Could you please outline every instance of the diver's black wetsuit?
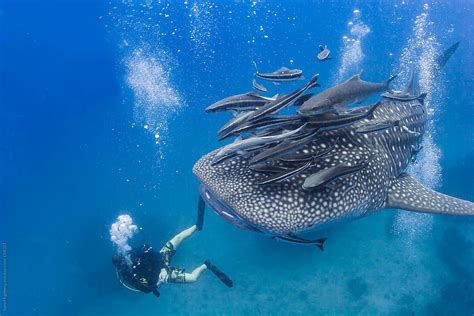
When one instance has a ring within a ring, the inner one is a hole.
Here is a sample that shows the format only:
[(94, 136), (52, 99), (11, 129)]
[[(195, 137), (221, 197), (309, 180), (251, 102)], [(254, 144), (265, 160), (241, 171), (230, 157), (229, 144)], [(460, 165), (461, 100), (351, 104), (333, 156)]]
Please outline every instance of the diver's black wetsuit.
[[(167, 242), (158, 252), (154, 251), (150, 246), (144, 245), (132, 249), (128, 254), (131, 262), (123, 255), (119, 254), (114, 255), (112, 260), (117, 271), (117, 275), (122, 285), (129, 289), (148, 293), (153, 292), (155, 296), (159, 296), (158, 287), (158, 280), (160, 283), (190, 283), (195, 282), (202, 272), (207, 269), (211, 270), (226, 286), (232, 287), (233, 283), (231, 279), (207, 260), (190, 274), (186, 273), (184, 269), (170, 266), (171, 260), (182, 240), (190, 236), (193, 232), (202, 230), (203, 225), (205, 204), (203, 199), (199, 196), (198, 207), (198, 218), (196, 224), (180, 233)], [(160, 280), (160, 273), (163, 272), (162, 280)]]
[(148, 293), (152, 292), (159, 297), (159, 293), (157, 290), (157, 283), (159, 279), (160, 270), (165, 266), (162, 256), (157, 252), (155, 252), (149, 245), (142, 245), (142, 246), (135, 248), (130, 251), (131, 266), (128, 265), (125, 258), (120, 255), (115, 255), (112, 260), (115, 267), (116, 267), (119, 278), (124, 285), (143, 292)]

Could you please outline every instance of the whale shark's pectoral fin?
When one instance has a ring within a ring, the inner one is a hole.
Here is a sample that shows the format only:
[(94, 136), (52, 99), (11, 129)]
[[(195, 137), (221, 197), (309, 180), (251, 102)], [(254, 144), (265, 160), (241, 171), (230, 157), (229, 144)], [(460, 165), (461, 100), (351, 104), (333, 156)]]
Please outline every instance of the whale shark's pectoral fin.
[(385, 208), (396, 208), (418, 212), (443, 214), (454, 215), (467, 215), (474, 216), (474, 203), (449, 196), (435, 191), (423, 185), (412, 177), (406, 174), (402, 174), (394, 181), (389, 189), (388, 196), (385, 204)]

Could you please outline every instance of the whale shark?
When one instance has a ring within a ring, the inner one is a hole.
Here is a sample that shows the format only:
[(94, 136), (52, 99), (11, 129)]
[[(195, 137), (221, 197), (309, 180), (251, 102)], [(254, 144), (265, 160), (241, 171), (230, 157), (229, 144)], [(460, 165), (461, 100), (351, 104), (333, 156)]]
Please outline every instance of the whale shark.
[[(385, 209), (399, 209), (410, 211), (437, 214), (474, 216), (474, 203), (443, 194), (427, 187), (406, 171), (420, 149), (428, 118), (426, 108), (422, 98), (409, 95), (410, 91), (406, 91), (403, 98), (383, 98), (375, 104), (359, 110), (344, 124), (331, 126), (332, 122), (337, 120), (338, 115), (334, 112), (329, 120), (326, 115), (307, 116), (299, 122), (299, 137), (279, 137), (279, 141), (236, 156), (219, 163), (213, 163), (222, 149), (215, 150), (200, 158), (192, 169), (200, 183), (200, 194), (209, 206), (223, 218), (238, 227), (286, 240), (302, 240), (298, 235), (323, 229), (334, 225), (363, 217)], [(281, 136), (289, 132), (282, 127)], [(324, 240), (317, 244), (322, 247)], [(360, 115), (370, 111), (370, 115)]]

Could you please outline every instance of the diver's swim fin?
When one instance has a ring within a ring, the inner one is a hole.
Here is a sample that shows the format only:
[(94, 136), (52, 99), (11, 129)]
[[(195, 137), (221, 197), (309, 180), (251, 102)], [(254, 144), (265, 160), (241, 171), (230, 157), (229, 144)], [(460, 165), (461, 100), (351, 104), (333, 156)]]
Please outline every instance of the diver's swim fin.
[(158, 287), (153, 288), (152, 293), (153, 291), (153, 293), (156, 297), (160, 297), (160, 293), (157, 288)]
[(209, 260), (206, 260), (204, 264), (206, 265), (208, 269), (212, 271), (225, 285), (230, 288), (233, 287), (233, 282), (225, 273), (218, 269), (215, 265), (211, 264)]
[(198, 206), (198, 214), (196, 223), (197, 229), (198, 231), (202, 230), (203, 226), (204, 216), (205, 207), (205, 203), (202, 197), (200, 196), (199, 195)]

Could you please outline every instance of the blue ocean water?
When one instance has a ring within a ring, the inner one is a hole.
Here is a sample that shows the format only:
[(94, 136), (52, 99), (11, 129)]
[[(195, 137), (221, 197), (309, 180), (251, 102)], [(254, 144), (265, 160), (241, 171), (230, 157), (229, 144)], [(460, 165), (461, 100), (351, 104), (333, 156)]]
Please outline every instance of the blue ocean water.
[[(471, 1), (257, 1), (22, 1), (5, 0), (0, 2), (0, 238), (2, 242), (2, 315), (413, 315), (472, 315), (474, 311), (474, 222), (472, 218), (427, 215), (388, 210), (330, 229), (324, 253), (309, 247), (286, 244), (231, 226), (208, 209), (204, 230), (184, 242), (172, 263), (190, 270), (208, 258), (234, 278), (235, 288), (227, 289), (209, 272), (193, 285), (170, 285), (162, 289), (160, 299), (120, 288), (110, 259), (115, 251), (108, 230), (119, 214), (129, 213), (142, 231), (131, 241), (135, 246), (145, 242), (160, 247), (170, 237), (194, 223), (199, 184), (192, 174), (192, 166), (201, 156), (220, 146), (215, 133), (230, 117), (225, 114), (205, 114), (203, 108), (221, 98), (250, 90), (255, 60), (260, 70), (271, 71), (283, 66), (303, 69), (307, 77), (318, 71), (323, 88), (339, 82), (363, 69), (363, 78), (372, 81), (386, 80), (391, 74), (401, 71), (397, 85), (403, 85), (411, 62), (422, 68), (435, 55), (458, 40), (462, 43), (437, 80), (424, 79), (423, 85), (430, 88), (428, 103), (433, 115), (422, 158), (411, 170), (428, 185), (463, 199), (474, 201), (473, 55), (474, 5)], [(320, 64), (315, 59), (319, 43), (330, 46), (334, 59)], [(268, 85), (270, 95), (282, 90), (293, 91), (301, 82), (276, 86)]]

